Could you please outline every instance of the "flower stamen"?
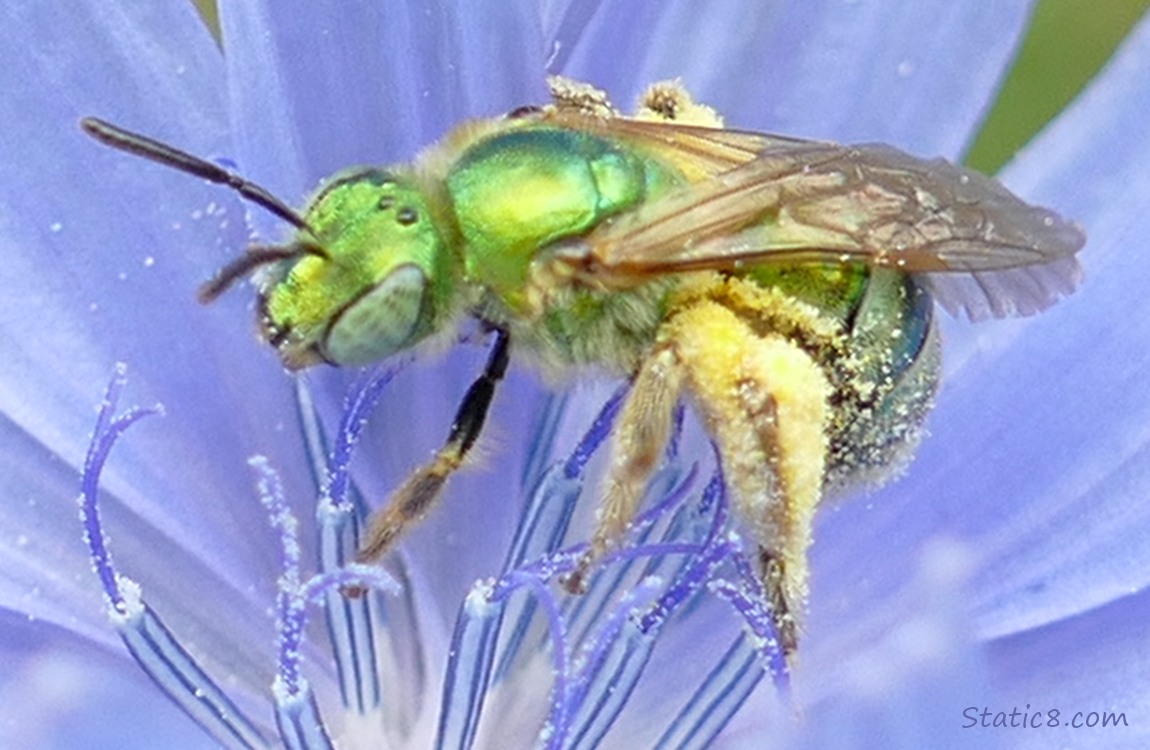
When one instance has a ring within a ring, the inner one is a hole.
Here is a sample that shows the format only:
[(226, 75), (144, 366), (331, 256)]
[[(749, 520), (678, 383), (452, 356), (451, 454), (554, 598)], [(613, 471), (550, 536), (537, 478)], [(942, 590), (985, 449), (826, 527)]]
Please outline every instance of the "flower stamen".
[(132, 408), (116, 417), (119, 400), (126, 382), (126, 365), (116, 365), (101, 405), (82, 471), (80, 505), (85, 539), (95, 571), (103, 586), (110, 617), (130, 653), (141, 668), (171, 700), (224, 747), (236, 750), (261, 750), (271, 746), (253, 721), (243, 713), (173, 635), (159, 617), (144, 601), (138, 584), (115, 570), (107, 538), (103, 530), (98, 505), (98, 495), (101, 476), (110, 452), (125, 431), (145, 416), (162, 413), (162, 408)]

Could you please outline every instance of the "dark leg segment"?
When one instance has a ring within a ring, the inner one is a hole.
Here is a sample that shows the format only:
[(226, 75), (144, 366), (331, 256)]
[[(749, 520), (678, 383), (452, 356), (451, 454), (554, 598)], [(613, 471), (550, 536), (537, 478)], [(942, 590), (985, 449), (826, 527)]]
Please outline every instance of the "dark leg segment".
[(766, 596), (783, 652), (788, 658), (797, 651), (798, 641), (798, 626), (796, 620), (796, 615), (787, 599), (785, 588), (786, 575), (785, 562), (779, 554), (760, 546), (759, 551), (760, 573)]
[(483, 372), (470, 386), (459, 406), (447, 440), (432, 460), (415, 471), (393, 495), (385, 507), (371, 517), (356, 560), (360, 563), (373, 563), (383, 558), (402, 534), (408, 525), (423, 518), (440, 494), (450, 476), (460, 465), (480, 434), (497, 386), (505, 374), (509, 360), (509, 334), (501, 329), (497, 329), (495, 342)]

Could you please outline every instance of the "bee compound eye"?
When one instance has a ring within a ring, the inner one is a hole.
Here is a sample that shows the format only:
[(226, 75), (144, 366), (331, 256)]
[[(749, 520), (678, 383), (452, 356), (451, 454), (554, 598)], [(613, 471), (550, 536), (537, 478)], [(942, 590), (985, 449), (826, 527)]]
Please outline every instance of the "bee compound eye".
[(334, 316), (323, 341), (323, 354), (326, 359), (338, 365), (357, 365), (375, 362), (409, 346), (417, 341), (424, 326), (427, 279), (422, 269), (412, 264), (405, 264), (394, 269), (379, 283), (352, 301)]

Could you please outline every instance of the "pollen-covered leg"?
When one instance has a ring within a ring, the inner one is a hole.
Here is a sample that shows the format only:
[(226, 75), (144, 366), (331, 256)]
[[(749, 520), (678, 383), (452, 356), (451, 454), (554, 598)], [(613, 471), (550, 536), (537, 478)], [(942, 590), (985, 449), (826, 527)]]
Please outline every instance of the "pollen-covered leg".
[(634, 516), (641, 501), (649, 478), (663, 452), (672, 431), (673, 413), (680, 394), (682, 375), (673, 353), (663, 347), (655, 351), (640, 367), (623, 408), (614, 433), (611, 455), (612, 459), (597, 516), (597, 526), (588, 549), (576, 570), (564, 580), (564, 586), (574, 594), (585, 590), (587, 577), (596, 562), (620, 540)]
[(383, 558), (409, 525), (422, 519), (439, 496), (451, 474), (461, 466), (468, 452), (480, 434), (498, 382), (503, 378), (508, 364), (509, 337), (505, 331), (500, 330), (483, 373), (472, 384), (460, 404), (448, 438), (432, 460), (415, 471), (392, 496), (385, 507), (370, 519), (366, 534), (356, 558), (357, 562), (366, 563), (375, 562)]
[(641, 96), (635, 115), (637, 119), (680, 123), (690, 125), (719, 128), (723, 127), (723, 119), (714, 108), (696, 102), (678, 79), (657, 82), (649, 86)]
[(732, 310), (713, 300), (702, 300), (675, 316), (668, 324), (668, 336), (709, 429), (718, 444), (735, 508), (759, 548), (763, 580), (785, 651), (793, 652), (797, 644), (798, 617), (806, 603), (808, 577), (807, 555), (814, 512), (822, 494), (827, 446), (826, 429), (830, 386), (821, 368), (799, 347), (783, 336), (758, 334)]

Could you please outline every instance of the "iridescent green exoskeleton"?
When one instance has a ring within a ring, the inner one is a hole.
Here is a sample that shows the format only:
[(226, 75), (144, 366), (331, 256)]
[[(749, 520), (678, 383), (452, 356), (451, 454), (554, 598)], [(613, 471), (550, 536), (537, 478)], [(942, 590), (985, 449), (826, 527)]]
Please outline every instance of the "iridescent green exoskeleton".
[(937, 387), (939, 354), (933, 301), (974, 318), (1034, 313), (1075, 288), (1082, 232), (1048, 210), (1026, 204), (989, 178), (939, 160), (925, 161), (881, 145), (845, 146), (725, 129), (711, 110), (696, 104), (675, 84), (657, 84), (647, 92), (635, 117), (620, 117), (600, 91), (555, 78), (551, 106), (522, 108), (503, 118), (465, 123), (410, 165), (350, 169), (329, 179), (299, 214), (244, 179), (163, 144), (89, 118), (82, 126), (105, 143), (225, 184), (295, 225), (295, 234), (284, 245), (255, 247), (224, 269), (200, 292), (207, 301), (259, 268), (260, 325), (287, 367), (362, 365), (402, 352), (476, 317), (496, 338), (486, 369), (464, 397), (444, 447), (406, 481), (371, 522), (359, 559), (380, 560), (410, 524), (425, 514), (478, 436), (512, 344), (530, 360), (553, 371), (595, 365), (631, 378), (632, 387), (620, 413), (591, 548), (565, 585), (581, 591), (596, 562), (623, 537), (671, 432), (677, 402), (688, 396), (719, 449), (736, 514), (758, 550), (764, 584), (784, 649), (794, 651), (807, 590), (807, 557), (814, 511), (825, 494), (880, 481), (908, 460)]

